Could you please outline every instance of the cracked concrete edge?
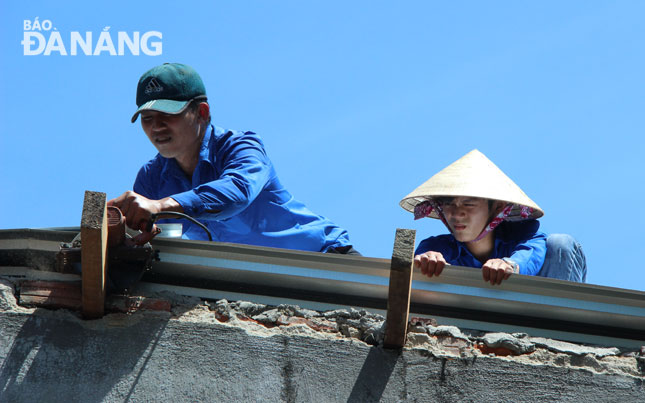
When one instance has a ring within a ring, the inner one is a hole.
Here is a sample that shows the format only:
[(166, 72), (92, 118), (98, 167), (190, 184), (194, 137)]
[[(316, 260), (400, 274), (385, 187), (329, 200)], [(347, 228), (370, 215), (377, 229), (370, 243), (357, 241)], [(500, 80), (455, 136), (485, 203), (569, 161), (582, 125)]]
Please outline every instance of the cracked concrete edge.
[(609, 356), (615, 356), (621, 353), (620, 349), (616, 348), (607, 348), (586, 346), (557, 340), (548, 339), (540, 337), (530, 337), (530, 342), (535, 344), (536, 346), (545, 348), (551, 351), (559, 353), (563, 353), (572, 355), (581, 356), (589, 354), (601, 358)]
[[(331, 340), (348, 340), (368, 345), (383, 346), (384, 316), (361, 309), (342, 309), (320, 312), (285, 304), (273, 306), (246, 301), (206, 301), (165, 291), (147, 296), (168, 299), (172, 305), (171, 312), (141, 311), (133, 314), (113, 313), (96, 320), (82, 320), (77, 313), (62, 309), (56, 310), (25, 308), (17, 305), (14, 285), (11, 280), (0, 277), (0, 312), (46, 316), (75, 322), (84, 327), (98, 331), (113, 327), (129, 327), (146, 320), (162, 319), (238, 328), (253, 336), (266, 337), (289, 335)], [(405, 349), (439, 358), (474, 360), (479, 358), (510, 360), (529, 365), (541, 365), (579, 369), (599, 373), (645, 378), (645, 373), (639, 352), (626, 353), (617, 348), (607, 348), (579, 345), (562, 341), (529, 336), (525, 334), (487, 333), (480, 335), (472, 335), (454, 326), (436, 326), (416, 323), (408, 333)]]

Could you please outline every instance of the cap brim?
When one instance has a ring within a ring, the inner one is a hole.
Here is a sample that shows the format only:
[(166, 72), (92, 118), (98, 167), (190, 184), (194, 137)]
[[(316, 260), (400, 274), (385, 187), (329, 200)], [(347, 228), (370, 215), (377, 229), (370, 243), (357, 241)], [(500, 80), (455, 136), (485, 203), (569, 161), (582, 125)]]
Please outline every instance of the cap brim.
[(190, 101), (190, 100), (185, 101), (181, 101), (162, 99), (158, 99), (149, 101), (140, 106), (132, 117), (130, 122), (134, 123), (137, 119), (138, 116), (142, 111), (149, 110), (161, 112), (169, 114), (177, 114), (183, 112), (183, 111)]

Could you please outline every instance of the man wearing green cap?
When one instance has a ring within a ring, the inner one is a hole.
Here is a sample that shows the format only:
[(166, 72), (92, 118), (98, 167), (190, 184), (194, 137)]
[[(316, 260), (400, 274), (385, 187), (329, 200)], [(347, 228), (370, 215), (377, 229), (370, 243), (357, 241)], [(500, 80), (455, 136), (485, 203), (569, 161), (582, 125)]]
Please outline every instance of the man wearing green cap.
[[(183, 213), (196, 219), (206, 227), (217, 241), (332, 253), (359, 254), (352, 246), (346, 231), (325, 218), (312, 212), (294, 198), (280, 183), (260, 137), (253, 132), (231, 131), (211, 125), (210, 109), (203, 82), (195, 70), (184, 64), (168, 63), (153, 68), (144, 74), (138, 82), (136, 101), (138, 108), (132, 118), (133, 123), (141, 114), (141, 126), (159, 154), (141, 168), (132, 189), (107, 203), (119, 207), (126, 217), (128, 226), (143, 232), (135, 239), (139, 243), (148, 242), (156, 232), (152, 224), (155, 216), (170, 212)], [(183, 237), (190, 239), (208, 239), (205, 231), (194, 223), (183, 221)]]

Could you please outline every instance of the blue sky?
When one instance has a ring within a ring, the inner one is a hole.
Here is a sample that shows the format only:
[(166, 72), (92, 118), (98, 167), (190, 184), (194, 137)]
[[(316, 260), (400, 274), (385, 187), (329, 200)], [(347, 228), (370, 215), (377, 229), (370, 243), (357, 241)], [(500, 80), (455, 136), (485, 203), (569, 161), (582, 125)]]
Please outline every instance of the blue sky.
[[(282, 181), (295, 197), (348, 230), (357, 249), (367, 256), (390, 257), (396, 227), (417, 229), (417, 240), (446, 231), (437, 220), (416, 220), (397, 205), (400, 199), (442, 168), (476, 147), (489, 157), (546, 211), (541, 221), (543, 231), (570, 233), (581, 242), (587, 255), (589, 283), (645, 290), (645, 275), (638, 250), (645, 225), (641, 204), (644, 199), (643, 131), (645, 112), (645, 3), (638, 1), (605, 2), (595, 1), (487, 2), (383, 1), (286, 1), (100, 2), (3, 2), (0, 8), (0, 47), (3, 57), (0, 78), (0, 173), (3, 185), (0, 200), (0, 228), (79, 226), (84, 190), (103, 191), (112, 199), (131, 187), (138, 168), (157, 153), (137, 124), (131, 124), (137, 80), (144, 71), (163, 62), (183, 62), (196, 68), (206, 84), (215, 124), (227, 128), (259, 132)], [(116, 43), (117, 32), (161, 32), (162, 54), (110, 56), (107, 50), (96, 56), (70, 55), (70, 32), (91, 33), (95, 46), (105, 28)], [(39, 32), (46, 39), (58, 31), (69, 55), (24, 55), (24, 20), (35, 21), (51, 20), (52, 30)]]

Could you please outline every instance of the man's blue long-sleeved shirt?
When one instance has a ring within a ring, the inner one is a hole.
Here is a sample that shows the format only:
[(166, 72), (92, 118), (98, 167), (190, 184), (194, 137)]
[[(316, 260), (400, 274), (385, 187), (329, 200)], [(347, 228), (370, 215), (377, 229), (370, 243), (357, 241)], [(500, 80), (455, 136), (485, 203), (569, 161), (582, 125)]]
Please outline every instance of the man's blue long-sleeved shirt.
[[(181, 205), (185, 213), (206, 225), (212, 233), (214, 240), (228, 242), (311, 251), (326, 251), (330, 248), (351, 245), (347, 231), (337, 226), (327, 219), (310, 211), (305, 205), (298, 201), (281, 185), (271, 162), (266, 154), (262, 140), (254, 132), (228, 131), (211, 125), (206, 132), (201, 146), (198, 164), (191, 178), (187, 177), (174, 159), (168, 159), (158, 155), (143, 166), (138, 173), (133, 189), (137, 193), (154, 200), (171, 197)], [(190, 239), (208, 239), (204, 230), (187, 221), (166, 220), (183, 224), (184, 237)]]
[[(525, 220), (516, 222), (503, 222), (494, 230), (495, 237), (494, 248), (489, 259), (500, 258), (509, 258), (519, 264), (520, 274), (531, 275), (537, 275), (543, 265), (546, 254), (546, 234), (539, 232), (539, 222), (535, 220)], [(447, 234), (428, 238), (421, 241), (415, 252), (415, 256), (429, 251), (441, 252), (447, 263), (461, 266), (481, 268), (485, 262), (481, 262), (473, 256), (464, 243), (457, 241), (452, 234)]]

